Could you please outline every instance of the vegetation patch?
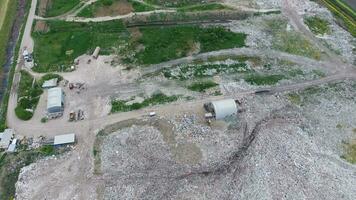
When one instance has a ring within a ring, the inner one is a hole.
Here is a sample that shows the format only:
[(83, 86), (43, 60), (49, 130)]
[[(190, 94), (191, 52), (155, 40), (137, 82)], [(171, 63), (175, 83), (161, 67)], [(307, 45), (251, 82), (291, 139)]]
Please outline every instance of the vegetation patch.
[(193, 91), (201, 92), (205, 92), (207, 89), (215, 87), (219, 85), (219, 84), (216, 83), (212, 81), (198, 81), (200, 82), (195, 82), (188, 86), (188, 90), (189, 89)]
[(301, 105), (302, 103), (302, 98), (299, 94), (295, 93), (292, 93), (288, 94), (288, 100), (292, 103), (296, 105)]
[(286, 78), (284, 75), (276, 74), (271, 75), (255, 74), (251, 74), (245, 77), (245, 81), (252, 85), (273, 85)]
[(305, 23), (314, 34), (319, 34), (321, 35), (330, 33), (330, 31), (331, 31), (329, 26), (330, 24), (329, 22), (316, 16), (312, 16), (314, 17), (308, 17), (305, 19), (304, 20)]
[(321, 55), (320, 51), (309, 42), (303, 35), (299, 33), (294, 31), (290, 31), (286, 30), (287, 28), (287, 21), (284, 19), (276, 18), (271, 20), (267, 20), (266, 25), (266, 32), (269, 32), (273, 37), (273, 48), (282, 51), (292, 54), (309, 57), (316, 59), (320, 59)]
[(112, 106), (111, 113), (122, 112), (126, 112), (134, 110), (137, 110), (146, 107), (161, 104), (163, 104), (176, 101), (177, 99), (178, 101), (179, 96), (168, 96), (162, 93), (156, 93), (158, 94), (154, 94), (150, 97), (145, 99), (144, 100), (142, 103), (138, 103), (128, 104), (129, 101), (119, 100), (113, 100), (112, 102)]
[(285, 31), (276, 35), (273, 46), (276, 49), (292, 54), (304, 56), (313, 58), (318, 60), (320, 59), (321, 55), (320, 51), (315, 48), (306, 38), (299, 33), (295, 32), (289, 32)]
[(43, 92), (40, 85), (34, 79), (29, 73), (25, 71), (21, 71), (21, 79), (19, 84), (18, 93), (18, 99), (17, 106), (15, 109), (16, 116), (20, 119), (24, 120), (28, 120), (32, 118), (34, 110), (35, 110), (39, 100), (40, 96)]
[(44, 17), (52, 17), (61, 15), (66, 13), (76, 7), (80, 2), (80, 0), (49, 0), (47, 4), (45, 15)]
[(356, 164), (356, 140), (352, 140), (351, 142), (346, 142), (343, 144), (344, 150), (345, 153), (341, 156), (344, 159), (349, 162), (353, 164)]
[(215, 3), (211, 3), (209, 4), (202, 4), (178, 8), (177, 11), (184, 12), (192, 12), (201, 11), (218, 10), (231, 10), (232, 8), (226, 6), (221, 4)]
[(167, 68), (162, 71), (163, 74), (166, 78), (173, 79), (185, 80), (192, 79), (208, 77), (211, 77), (215, 75), (225, 73), (223, 74), (241, 73), (249, 71), (248, 67), (247, 67), (246, 63), (235, 63), (230, 65), (224, 64), (213, 64), (191, 65), (187, 65), (179, 66), (173, 69), (169, 69)]
[(197, 46), (199, 46), (200, 52), (205, 52), (223, 49), (246, 46), (245, 45), (246, 34), (242, 33), (235, 33), (220, 27), (202, 28), (198, 26), (178, 26), (174, 27), (151, 27), (141, 28), (140, 32), (144, 35), (137, 41), (137, 45), (143, 45), (145, 49), (137, 53), (135, 57), (140, 64), (154, 64), (186, 56), (191, 52), (194, 51)]
[(82, 23), (58, 21), (48, 21), (49, 31), (45, 33), (39, 32), (33, 32), (32, 36), (33, 36), (35, 44), (34, 55), (37, 65), (32, 69), (38, 72), (45, 72), (62, 71), (69, 69), (75, 58), (86, 53), (91, 54), (97, 45), (101, 47), (100, 54), (108, 54), (116, 52), (120, 46), (122, 44), (127, 42), (129, 35), (121, 21), (115, 20), (113, 21), (95, 23), (91, 22), (87, 23)]
[(57, 74), (49, 73), (50, 74), (46, 74), (43, 76), (41, 78), (38, 82), (38, 85), (42, 86), (45, 81), (57, 78), (58, 80), (58, 82), (63, 80), (63, 77)]

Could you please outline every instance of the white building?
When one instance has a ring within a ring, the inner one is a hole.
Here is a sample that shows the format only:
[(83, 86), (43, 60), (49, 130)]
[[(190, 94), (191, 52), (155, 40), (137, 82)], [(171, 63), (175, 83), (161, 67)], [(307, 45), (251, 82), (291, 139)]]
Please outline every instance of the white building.
[(0, 133), (1, 137), (0, 142), (0, 148), (5, 149), (7, 149), (10, 144), (12, 139), (14, 135), (14, 130), (12, 129), (4, 129), (6, 130), (2, 133)]
[(218, 119), (223, 119), (226, 117), (231, 116), (237, 114), (237, 110), (238, 111), (236, 103), (234, 99), (226, 99), (224, 100), (214, 101), (206, 105), (206, 109), (216, 118), (214, 119), (220, 120)]
[(49, 116), (60, 116), (63, 114), (64, 108), (64, 94), (61, 88), (59, 87), (54, 87), (56, 88), (52, 88), (48, 89), (47, 106), (47, 112)]
[(75, 142), (75, 134), (67, 134), (63, 135), (59, 135), (54, 137), (54, 141), (53, 145), (60, 145), (67, 144), (71, 144)]

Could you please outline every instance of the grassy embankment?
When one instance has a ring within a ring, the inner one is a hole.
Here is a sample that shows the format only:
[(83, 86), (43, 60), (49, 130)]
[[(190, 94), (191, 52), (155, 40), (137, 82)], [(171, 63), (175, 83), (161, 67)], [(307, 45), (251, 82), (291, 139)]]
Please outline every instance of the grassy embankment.
[(15, 185), (18, 179), (19, 174), (21, 169), (26, 166), (34, 162), (39, 159), (44, 157), (58, 154), (62, 152), (62, 150), (54, 149), (53, 146), (44, 146), (38, 149), (32, 150), (27, 150), (27, 145), (19, 145), (16, 153), (8, 154), (0, 151), (0, 200), (10, 200), (14, 199), (15, 194), (16, 190)]
[(96, 46), (101, 46), (101, 54), (106, 54), (115, 53), (122, 42), (126, 43), (129, 35), (121, 21), (114, 21), (96, 23), (91, 22), (87, 23), (81, 23), (57, 21), (50, 21), (46, 22), (50, 30), (49, 32), (33, 32), (32, 34), (35, 43), (34, 54), (34, 58), (38, 64), (33, 70), (39, 72), (46, 72), (68, 70), (75, 58), (86, 53), (92, 53)]
[(162, 93), (156, 93), (158, 94), (153, 94), (151, 97), (144, 99), (145, 100), (141, 103), (134, 103), (130, 105), (125, 104), (129, 101), (119, 100), (112, 100), (112, 106), (111, 113), (122, 112), (126, 112), (134, 110), (137, 110), (146, 107), (161, 104), (163, 104), (176, 101), (177, 99), (178, 101), (179, 96), (168, 96)]
[(0, 66), (3, 66), (5, 62), (6, 51), (6, 47), (8, 43), (8, 39), (9, 39), (12, 26), (15, 17), (17, 5), (18, 2), (15, 0), (0, 0)]
[[(42, 17), (53, 17), (58, 16), (64, 14), (78, 6), (80, 2), (80, 0), (50, 0), (49, 5), (46, 10), (45, 15)], [(38, 7), (40, 3), (41, 2), (38, 2)]]
[[(10, 1), (2, 0), (0, 2), (0, 3), (2, 14), (0, 14), (1, 19), (0, 20), (2, 25), (0, 28), (0, 66), (2, 67), (5, 63), (6, 49), (11, 32), (11, 29), (15, 18), (18, 1), (14, 0), (8, 0)], [(0, 122), (0, 131), (1, 131), (6, 128), (6, 115), (8, 98), (9, 94), (9, 90), (11, 86), (13, 71), (13, 69), (10, 70), (9, 79), (9, 83), (6, 91), (3, 95), (3, 98), (1, 103)], [(16, 58), (17, 56), (18, 49), (14, 54)], [(11, 66), (14, 68), (15, 65)], [(19, 46), (18, 44), (17, 48), (17, 50)], [(7, 3), (6, 7), (5, 3)]]
[(341, 0), (317, 0), (323, 3), (337, 18), (343, 27), (344, 26), (355, 38), (356, 36), (356, 14), (355, 10), (354, 10), (344, 2)]
[(132, 0), (100, 0), (93, 3), (86, 7), (80, 12), (79, 12), (77, 16), (89, 18), (98, 16), (99, 9), (104, 10), (106, 11), (105, 16), (112, 16), (119, 15), (120, 13), (117, 7), (120, 5), (115, 5), (115, 3), (119, 4), (117, 3), (127, 4), (126, 7), (132, 7), (132, 12), (142, 12), (155, 10), (155, 8), (154, 7), (147, 4), (143, 4), (143, 3)]
[(317, 16), (312, 16), (314, 17), (308, 17), (304, 19), (304, 21), (305, 23), (314, 34), (318, 34), (321, 35), (330, 33), (330, 31), (331, 31), (329, 26), (330, 24), (329, 22)]

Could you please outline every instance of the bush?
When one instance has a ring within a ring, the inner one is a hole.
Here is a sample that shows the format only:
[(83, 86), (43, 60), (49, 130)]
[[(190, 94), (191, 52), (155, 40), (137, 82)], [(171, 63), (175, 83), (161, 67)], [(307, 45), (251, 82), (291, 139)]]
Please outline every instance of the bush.
[(285, 76), (281, 75), (265, 75), (253, 74), (249, 74), (244, 80), (250, 84), (255, 85), (273, 85), (277, 83), (281, 80), (285, 78)]
[(25, 110), (26, 109), (20, 106), (17, 106), (15, 109), (15, 113), (16, 115), (19, 119), (24, 120), (26, 121), (31, 119), (33, 115), (33, 113)]
[(177, 100), (178, 98), (178, 96), (168, 96), (162, 93), (158, 93), (151, 96), (151, 97), (146, 99), (141, 103), (134, 103), (131, 105), (127, 105), (125, 104), (129, 101), (117, 100), (113, 100), (112, 103), (112, 107), (111, 111), (112, 113), (119, 112), (126, 112), (134, 110), (137, 110), (146, 107), (161, 104), (172, 102)]
[(54, 155), (55, 153), (55, 149), (54, 147), (50, 145), (45, 145), (47, 146), (42, 146), (39, 150), (42, 155), (47, 156)]
[(18, 97), (18, 101), (17, 106), (15, 109), (15, 113), (18, 118), (24, 120), (29, 120), (32, 118), (33, 114), (32, 112), (26, 110), (26, 109), (30, 109), (35, 110), (36, 107), (38, 103), (40, 96), (43, 92), (42, 88), (39, 86), (38, 82), (34, 82), (33, 78), (29, 73), (25, 71), (21, 71), (21, 77), (19, 85)]
[(188, 89), (192, 90), (193, 91), (204, 92), (208, 89), (213, 87), (218, 86), (218, 84), (212, 81), (203, 81), (199, 82), (196, 82), (194, 83), (189, 86), (188, 85)]
[(102, 4), (106, 6), (111, 6), (113, 4), (113, 0), (101, 0)]
[(38, 81), (38, 85), (41, 86), (42, 86), (42, 85), (45, 81), (50, 80), (56, 78), (58, 79), (58, 82), (63, 80), (63, 77), (57, 74), (50, 73), (45, 75)]

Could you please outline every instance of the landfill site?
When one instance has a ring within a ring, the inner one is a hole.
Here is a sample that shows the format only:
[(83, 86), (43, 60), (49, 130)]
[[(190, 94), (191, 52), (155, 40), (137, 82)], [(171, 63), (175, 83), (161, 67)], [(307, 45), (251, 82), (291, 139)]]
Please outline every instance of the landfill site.
[[(180, 38), (179, 21), (156, 25), (156, 21), (140, 24), (136, 21), (163, 15), (169, 16), (175, 13), (197, 11), (182, 11), (170, 4), (177, 6), (186, 1), (138, 0), (113, 1), (110, 12), (115, 12), (114, 6), (120, 7), (120, 14), (105, 16), (96, 0), (83, 1), (68, 12), (57, 16), (40, 15), (54, 1), (32, 0), (24, 28), (18, 60), (12, 84), (7, 111), (7, 128), (0, 136), (0, 148), (9, 154), (21, 153), (24, 144), (30, 151), (46, 147), (62, 152), (40, 158), (20, 169), (15, 188), (14, 200), (46, 200), (183, 199), (222, 199), (227, 200), (268, 199), (305, 199), (330, 200), (339, 199), (356, 200), (356, 38), (341, 25), (330, 10), (320, 2), (305, 0), (292, 1), (284, 0), (242, 0), (192, 1), (202, 5), (220, 4), (224, 10), (202, 11), (198, 13), (212, 12), (211, 17), (227, 17), (223, 19), (196, 21), (194, 13), (183, 26), (195, 26), (198, 22), (201, 30), (218, 27), (218, 36), (211, 41), (219, 40), (220, 44), (206, 45), (207, 41), (194, 38), (186, 43), (192, 48), (184, 54), (185, 48), (178, 49), (172, 57), (168, 52), (172, 49), (158, 50), (166, 44), (145, 43), (147, 34), (153, 37), (156, 30), (163, 30), (156, 43), (166, 39), (163, 28), (172, 28), (177, 36), (171, 38)], [(88, 24), (111, 22), (113, 20), (123, 20), (128, 31), (115, 38), (130, 34), (127, 44), (106, 48), (108, 41), (88, 47), (82, 55), (71, 57), (77, 50), (66, 50), (60, 65), (42, 64), (48, 61), (37, 50), (44, 47), (37, 44), (54, 34), (66, 23), (83, 23), (72, 28), (76, 31)], [(25, 97), (22, 82), (25, 76), (32, 77), (29, 82), (33, 90), (37, 82), (42, 93), (29, 100), (38, 99), (31, 108), (25, 106), (21, 112), (31, 116), (25, 120), (21, 118), (19, 108)], [(328, 31), (322, 34), (315, 32), (308, 20), (316, 16), (326, 22)], [(237, 40), (233, 34), (245, 34), (244, 45), (227, 46)], [(90, 6), (100, 11), (86, 17), (79, 14)], [(134, 6), (139, 3), (154, 9), (141, 12)], [(254, 13), (241, 19), (235, 16), (237, 12)], [(230, 34), (227, 42), (218, 39), (225, 36), (225, 30)], [(153, 54), (163, 54), (162, 59), (154, 60)], [(123, 6), (131, 5), (128, 14), (123, 11)], [(184, 31), (197, 31), (199, 28), (187, 29)], [(36, 32), (39, 26), (43, 26), (41, 32)]]

